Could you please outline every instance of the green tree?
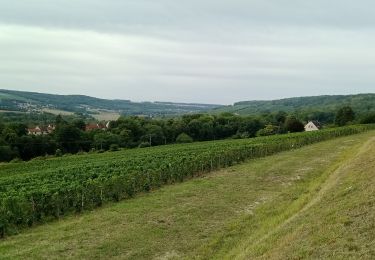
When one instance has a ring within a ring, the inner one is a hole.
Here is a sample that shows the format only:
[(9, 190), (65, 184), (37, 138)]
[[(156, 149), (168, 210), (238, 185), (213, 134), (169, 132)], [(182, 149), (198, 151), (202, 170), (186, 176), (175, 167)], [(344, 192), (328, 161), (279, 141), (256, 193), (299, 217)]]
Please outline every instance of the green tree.
[(304, 130), (304, 124), (295, 117), (293, 116), (288, 116), (285, 122), (285, 129), (289, 132), (303, 132)]
[(147, 124), (145, 127), (145, 133), (143, 137), (140, 139), (144, 142), (150, 142), (148, 143), (152, 146), (155, 145), (159, 145), (164, 144), (166, 140), (162, 129), (160, 126), (151, 124)]
[(283, 124), (284, 124), (287, 118), (287, 113), (283, 111), (278, 111), (274, 116), (275, 123), (276, 123), (281, 126)]
[(81, 119), (77, 119), (73, 121), (73, 126), (74, 126), (79, 129), (83, 131), (85, 130), (86, 126), (85, 122)]
[(106, 150), (110, 149), (111, 145), (115, 145), (119, 146), (121, 142), (121, 137), (115, 134), (110, 133), (106, 132), (98, 132), (94, 137), (94, 146), (98, 149), (102, 150)]
[(279, 130), (279, 127), (277, 126), (271, 125), (267, 125), (266, 127), (262, 129), (257, 132), (257, 136), (268, 136), (277, 134)]
[(355, 114), (353, 110), (350, 106), (344, 106), (338, 110), (336, 115), (335, 122), (338, 126), (343, 126), (347, 124), (355, 119)]
[(77, 128), (71, 125), (61, 125), (56, 129), (55, 133), (55, 137), (57, 142), (62, 149), (66, 152), (71, 153), (75, 153), (79, 151), (81, 147), (82, 141), (82, 136), (81, 131)]
[(246, 119), (245, 117), (241, 124), (239, 130), (240, 135), (246, 136), (249, 137), (255, 137), (257, 132), (261, 129), (264, 128), (264, 124), (261, 123), (259, 119), (248, 117)]
[(58, 126), (67, 124), (67, 123), (63, 118), (61, 114), (60, 114), (56, 116), (55, 120), (55, 124), (58, 128)]
[(2, 132), (3, 139), (9, 144), (11, 144), (13, 145), (17, 143), (18, 137), (17, 133), (12, 129), (8, 127), (6, 127)]
[(125, 129), (123, 129), (120, 133), (119, 135), (121, 139), (121, 146), (128, 147), (126, 146), (130, 146), (133, 139), (133, 136), (131, 130)]
[(131, 131), (133, 139), (137, 140), (143, 136), (144, 134), (144, 129), (141, 124), (142, 119), (134, 117), (121, 117), (116, 121), (118, 122), (113, 122), (111, 125), (111, 130), (113, 127), (113, 130), (118, 132), (118, 135), (122, 130), (126, 129)]
[(360, 121), (361, 124), (374, 124), (375, 122), (375, 113), (372, 113), (368, 114), (362, 117)]
[(12, 123), (7, 126), (17, 134), (17, 136), (22, 136), (27, 135), (27, 126), (25, 124), (19, 123)]
[(188, 123), (187, 128), (189, 136), (193, 137), (196, 140), (201, 140), (200, 132), (203, 127), (203, 122), (197, 119), (193, 119)]
[(0, 162), (6, 162), (11, 160), (16, 157), (17, 153), (10, 148), (12, 147), (0, 145)]
[(184, 121), (182, 119), (178, 118), (173, 118), (175, 119), (168, 119), (168, 120), (164, 126), (163, 130), (169, 142), (174, 142), (179, 134), (186, 131), (186, 125)]
[(1, 134), (5, 127), (4, 123), (1, 121), (1, 117), (0, 120), (0, 134)]

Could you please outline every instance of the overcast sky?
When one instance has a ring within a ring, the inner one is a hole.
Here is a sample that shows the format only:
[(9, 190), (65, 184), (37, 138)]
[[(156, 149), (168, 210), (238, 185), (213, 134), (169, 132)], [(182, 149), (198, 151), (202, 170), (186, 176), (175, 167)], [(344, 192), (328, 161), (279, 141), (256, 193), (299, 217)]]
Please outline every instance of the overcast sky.
[(237, 101), (328, 94), (375, 93), (375, 2), (368, 0), (316, 0), (312, 1), (290, 0), (91, 0), (0, 0), (0, 88), (63, 94), (84, 94), (98, 97), (128, 99), (136, 101), (163, 101), (196, 102), (229, 104)]

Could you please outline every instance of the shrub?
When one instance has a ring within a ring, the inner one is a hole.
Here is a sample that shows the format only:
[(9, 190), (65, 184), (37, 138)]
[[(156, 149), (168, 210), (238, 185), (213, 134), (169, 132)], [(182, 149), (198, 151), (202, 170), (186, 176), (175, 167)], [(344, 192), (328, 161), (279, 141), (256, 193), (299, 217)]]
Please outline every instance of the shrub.
[(150, 147), (150, 143), (148, 142), (143, 142), (139, 144), (138, 147), (141, 148)]
[(279, 127), (277, 126), (272, 125), (268, 125), (263, 129), (262, 129), (257, 132), (257, 136), (267, 136), (276, 135), (278, 133), (279, 129)]
[(375, 123), (375, 113), (370, 113), (372, 114), (365, 115), (360, 121), (361, 124), (371, 124)]
[(13, 158), (15, 157), (15, 152), (10, 148), (12, 147), (6, 146), (0, 146), (0, 162), (5, 162), (9, 161)]
[(288, 131), (292, 133), (295, 132), (303, 132), (304, 130), (304, 124), (295, 117), (293, 116), (286, 118), (285, 127), (285, 129)]
[(18, 163), (23, 161), (19, 158), (15, 158), (11, 160), (10, 163)]
[(185, 133), (181, 133), (181, 134), (177, 136), (176, 141), (178, 143), (191, 143), (193, 142), (193, 138), (188, 135)]
[(117, 144), (111, 144), (110, 147), (110, 151), (118, 151), (119, 149), (119, 145)]
[(61, 149), (57, 149), (55, 153), (56, 158), (57, 157), (61, 157), (63, 154)]

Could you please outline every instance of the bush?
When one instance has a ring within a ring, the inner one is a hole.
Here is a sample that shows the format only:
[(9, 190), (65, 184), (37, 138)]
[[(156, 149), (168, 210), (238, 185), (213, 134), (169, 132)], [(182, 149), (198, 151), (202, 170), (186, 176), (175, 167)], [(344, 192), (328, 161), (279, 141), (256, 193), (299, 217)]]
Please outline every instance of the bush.
[(118, 151), (119, 149), (119, 145), (117, 144), (111, 144), (110, 147), (110, 151)]
[(11, 160), (10, 163), (15, 163), (24, 162), (19, 158), (15, 158)]
[(6, 146), (0, 146), (0, 162), (7, 162), (11, 160), (15, 157), (16, 157), (16, 153), (10, 148), (12, 147)]
[(237, 132), (236, 134), (232, 136), (232, 139), (243, 139), (250, 138), (251, 136), (249, 132)]
[(141, 148), (150, 147), (150, 143), (148, 142), (143, 142), (139, 144), (138, 147)]
[(285, 126), (286, 130), (292, 133), (295, 132), (302, 132), (306, 129), (304, 129), (304, 124), (295, 117), (293, 116), (286, 118)]
[(37, 156), (39, 157), (34, 157), (34, 158), (30, 160), (32, 161), (41, 161), (47, 159), (43, 156)]
[(375, 123), (375, 113), (370, 113), (372, 114), (369, 114), (363, 117), (360, 121), (361, 124), (371, 124)]
[(61, 149), (57, 149), (55, 153), (56, 158), (57, 157), (61, 157), (63, 154)]
[(272, 125), (268, 125), (263, 129), (262, 129), (257, 132), (257, 136), (267, 136), (276, 135), (278, 133), (279, 129), (279, 127), (277, 126)]
[(186, 133), (182, 133), (176, 138), (176, 142), (179, 143), (191, 143), (193, 142), (193, 138), (186, 134)]

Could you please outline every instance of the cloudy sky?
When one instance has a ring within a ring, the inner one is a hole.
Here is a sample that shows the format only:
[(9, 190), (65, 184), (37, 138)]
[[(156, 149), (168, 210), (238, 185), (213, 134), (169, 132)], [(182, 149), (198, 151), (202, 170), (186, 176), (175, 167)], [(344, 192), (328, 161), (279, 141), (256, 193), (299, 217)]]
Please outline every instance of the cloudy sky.
[(290, 0), (193, 0), (186, 1), (164, 0), (0, 0), (0, 88), (64, 94), (84, 94), (99, 97), (137, 100), (217, 103), (228, 104), (242, 100), (265, 99), (326, 94), (375, 93), (375, 27), (374, 2), (369, 0), (316, 0), (312, 1)]

